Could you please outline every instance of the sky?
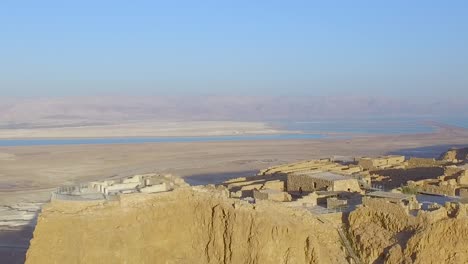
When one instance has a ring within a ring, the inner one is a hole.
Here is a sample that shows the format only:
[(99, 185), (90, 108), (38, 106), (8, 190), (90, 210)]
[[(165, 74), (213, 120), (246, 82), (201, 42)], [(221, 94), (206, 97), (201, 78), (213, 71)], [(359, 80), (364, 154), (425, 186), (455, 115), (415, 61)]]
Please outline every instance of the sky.
[(468, 1), (399, 1), (344, 1), (260, 1), (245, 0), (227, 1), (146, 1), (92, 0), (69, 1), (1, 0), (0, 5), (0, 96), (63, 96), (86, 95), (176, 95), (181, 94), (264, 95), (326, 96), (330, 95), (429, 96), (438, 97), (443, 96), (468, 97)]

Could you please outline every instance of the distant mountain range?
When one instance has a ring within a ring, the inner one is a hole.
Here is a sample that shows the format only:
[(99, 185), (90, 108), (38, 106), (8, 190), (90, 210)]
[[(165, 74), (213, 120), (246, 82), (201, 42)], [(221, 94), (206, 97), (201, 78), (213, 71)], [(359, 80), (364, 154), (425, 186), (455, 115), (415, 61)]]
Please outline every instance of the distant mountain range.
[(248, 121), (271, 120), (313, 120), (323, 118), (346, 118), (446, 116), (468, 115), (468, 105), (467, 100), (461, 99), (397, 98), (353, 96), (318, 97), (306, 96), (302, 97), (248, 96), (182, 96), (140, 97), (109, 96), (105, 97), (76, 97), (54, 98), (0, 98), (0, 124), (18, 125), (32, 123), (77, 122), (110, 122), (152, 120), (236, 120)]

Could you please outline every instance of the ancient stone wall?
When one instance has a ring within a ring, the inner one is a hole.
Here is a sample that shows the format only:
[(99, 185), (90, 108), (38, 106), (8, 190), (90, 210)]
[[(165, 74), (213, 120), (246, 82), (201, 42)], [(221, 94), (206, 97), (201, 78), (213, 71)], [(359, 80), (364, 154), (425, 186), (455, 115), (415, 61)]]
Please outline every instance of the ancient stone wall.
[(363, 158), (359, 159), (358, 164), (360, 166), (364, 169), (366, 170), (370, 170), (381, 167), (387, 167), (397, 165), (402, 163), (406, 160), (404, 156), (385, 156), (387, 157), (371, 158)]
[(343, 200), (333, 197), (331, 198), (327, 198), (326, 203), (328, 209), (333, 209), (338, 208), (347, 207), (347, 200)]
[(361, 189), (357, 180), (353, 178), (349, 178), (351, 179), (335, 181), (333, 184), (332, 190), (335, 191), (344, 191), (357, 192), (361, 191)]
[(419, 192), (441, 195), (454, 196), (456, 195), (456, 186), (452, 186), (448, 185), (444, 186), (425, 184), (426, 185), (421, 185), (416, 187)]
[(446, 162), (428, 158), (415, 158), (413, 157), (408, 160), (408, 166), (409, 168), (422, 167), (435, 167), (444, 165)]
[(333, 187), (333, 182), (328, 180), (318, 179), (314, 179), (307, 175), (294, 174), (290, 174), (288, 175), (287, 184), (287, 190), (295, 192), (295, 191), (299, 191), (299, 187), (300, 188), (305, 192), (311, 192), (317, 190), (326, 190)]
[(257, 200), (267, 200), (280, 202), (284, 202), (291, 201), (291, 197), (292, 196), (287, 193), (282, 191), (272, 190), (253, 190), (253, 197)]
[(106, 200), (106, 199), (103, 194), (98, 193), (89, 195), (75, 195), (63, 194), (55, 192), (54, 191), (51, 195), (51, 199), (53, 200), (72, 201), (82, 201), (80, 202), (87, 201), (95, 201), (102, 200), (102, 201)]
[(379, 180), (379, 183), (375, 182), (375, 184), (381, 184), (390, 189), (399, 187), (406, 184), (408, 180), (409, 181), (418, 181), (428, 179), (434, 179), (440, 176), (444, 175), (444, 169), (441, 167), (418, 167), (420, 168), (397, 169), (389, 169), (379, 170), (372, 172), (372, 176), (375, 177), (378, 175), (385, 176), (383, 179)]
[(359, 158), (358, 165), (360, 166), (364, 169), (366, 170), (370, 170), (370, 169), (374, 168), (375, 165), (374, 164), (373, 160), (368, 158), (361, 158), (360, 160)]
[(264, 189), (270, 189), (282, 191), (285, 190), (285, 182), (283, 181), (277, 180), (273, 180), (275, 181), (266, 181), (262, 187)]
[(403, 163), (405, 161), (405, 157), (403, 156), (388, 156), (387, 158), (386, 156), (387, 164), (390, 165), (395, 165)]

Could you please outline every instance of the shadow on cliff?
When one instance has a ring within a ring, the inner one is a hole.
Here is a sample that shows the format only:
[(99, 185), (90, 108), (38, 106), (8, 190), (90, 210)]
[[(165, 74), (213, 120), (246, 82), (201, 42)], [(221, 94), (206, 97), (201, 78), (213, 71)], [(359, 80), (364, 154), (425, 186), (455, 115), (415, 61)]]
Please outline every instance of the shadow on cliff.
[(411, 148), (403, 149), (393, 151), (386, 153), (389, 155), (403, 155), (407, 157), (430, 158), (439, 158), (441, 154), (447, 151), (452, 148), (461, 148), (468, 147), (468, 144), (451, 145), (447, 144), (442, 144), (444, 145), (435, 145), (415, 148)]
[(197, 174), (191, 175), (184, 177), (184, 180), (189, 184), (193, 186), (194, 185), (220, 184), (225, 181), (234, 178), (240, 177), (251, 176), (255, 175), (258, 171), (254, 170), (249, 170), (251, 171), (245, 171), (225, 172), (213, 173), (201, 174)]
[(439, 167), (424, 167), (420, 168), (400, 169), (388, 169), (375, 171), (371, 174), (377, 174), (386, 177), (380, 180), (379, 184), (383, 185), (385, 190), (390, 190), (399, 187), (403, 185), (408, 181), (417, 181), (429, 179), (435, 179), (440, 176), (444, 175), (444, 169)]
[(28, 249), (31, 239), (33, 235), (34, 227), (30, 226), (25, 226), (12, 229), (4, 230), (0, 230), (0, 263), (21, 264), (25, 262), (26, 253)]

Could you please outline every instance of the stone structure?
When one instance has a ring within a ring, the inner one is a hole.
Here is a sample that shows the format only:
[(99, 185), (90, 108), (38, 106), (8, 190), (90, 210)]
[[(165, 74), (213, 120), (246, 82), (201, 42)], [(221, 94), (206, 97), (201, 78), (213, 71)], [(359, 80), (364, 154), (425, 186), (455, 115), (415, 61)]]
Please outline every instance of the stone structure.
[(170, 190), (170, 185), (165, 182), (161, 183), (153, 185), (148, 185), (140, 189), (140, 192), (144, 193), (148, 193), (163, 192)]
[(366, 197), (363, 197), (363, 204), (365, 205), (370, 202), (374, 199), (381, 199), (387, 202), (398, 204), (402, 206), (407, 210), (417, 210), (421, 208), (421, 206), (417, 200), (415, 195), (408, 195), (400, 193), (386, 192), (380, 191), (376, 191), (367, 194)]
[(317, 206), (318, 204), (319, 195), (315, 192), (312, 192), (307, 195), (303, 196), (295, 201), (288, 203), (289, 206), (295, 206), (310, 207)]
[(267, 189), (258, 190), (254, 189), (253, 192), (253, 197), (257, 200), (268, 200), (280, 202), (288, 202), (292, 200), (290, 195), (288, 193), (281, 191), (277, 190)]
[(398, 166), (402, 166), (405, 161), (405, 157), (403, 156), (389, 155), (391, 156), (384, 156), (376, 158), (363, 157), (358, 160), (358, 165), (365, 170), (379, 169), (383, 169)]
[(269, 168), (261, 171), (258, 175), (267, 175), (283, 173), (281, 174), (287, 174), (295, 172), (330, 172), (347, 175), (352, 175), (358, 173), (362, 171), (360, 167), (354, 164), (349, 164), (345, 165), (337, 162), (335, 162), (330, 159), (321, 159), (317, 160), (313, 160), (305, 161), (294, 163), (281, 165)]
[(444, 161), (436, 160), (432, 158), (419, 158), (413, 157), (408, 160), (408, 167), (411, 168), (415, 168), (420, 167), (418, 168), (425, 167), (436, 167), (445, 165), (447, 163)]
[(56, 191), (52, 193), (52, 199), (60, 200), (81, 201), (91, 201), (109, 199), (113, 196), (138, 192), (147, 193), (163, 192), (172, 190), (177, 187), (186, 186), (187, 184), (181, 179), (170, 174), (162, 175), (154, 173), (149, 174), (136, 175), (118, 180), (93, 181), (87, 184), (83, 184), (71, 186), (65, 186), (59, 187)]
[(328, 172), (312, 173), (292, 173), (288, 174), (287, 179), (287, 191), (290, 192), (312, 192), (317, 190), (336, 191), (342, 191), (357, 192), (361, 191), (360, 187), (356, 179), (351, 177), (345, 176), (340, 175)]
[[(435, 179), (428, 179), (417, 181), (408, 181), (407, 184), (409, 187), (414, 189), (419, 192), (431, 194), (435, 195), (452, 196), (461, 196), (462, 191), (460, 191), (468, 186), (468, 173), (464, 170), (462, 170), (457, 173), (451, 173), (454, 172), (451, 168), (449, 171), (449, 175), (444, 175), (439, 177)], [(447, 170), (444, 171), (447, 172)]]
[[(262, 176), (260, 175), (248, 177), (242, 177), (225, 181), (223, 184), (229, 192), (231, 198), (237, 198), (254, 197), (254, 190), (269, 190), (281, 192), (285, 191), (285, 185), (286, 177), (281, 174), (276, 174), (274, 175), (266, 175)], [(258, 197), (264, 197), (260, 194), (257, 194)]]
[(326, 202), (327, 204), (327, 208), (330, 209), (342, 208), (346, 208), (348, 204), (348, 201), (343, 199), (339, 199), (335, 197), (329, 197), (331, 198), (327, 198)]

